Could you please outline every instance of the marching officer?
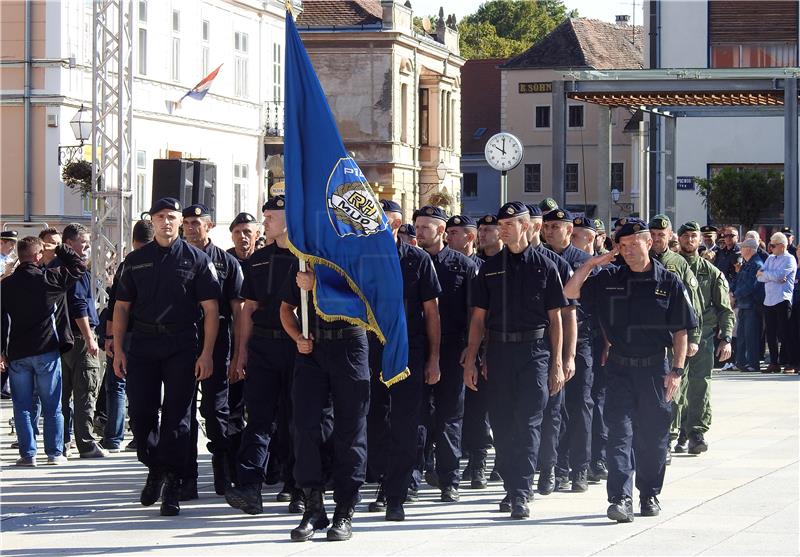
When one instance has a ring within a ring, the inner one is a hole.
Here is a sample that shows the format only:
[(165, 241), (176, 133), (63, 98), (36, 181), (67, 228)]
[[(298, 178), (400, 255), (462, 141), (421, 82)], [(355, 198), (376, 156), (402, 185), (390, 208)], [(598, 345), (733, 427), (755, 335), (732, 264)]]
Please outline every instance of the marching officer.
[[(260, 514), (263, 510), (261, 489), (264, 482), (270, 453), (273, 422), (278, 418), (280, 428), (290, 432), (292, 377), (297, 350), (295, 343), (282, 328), (280, 318), (281, 286), (298, 260), (288, 248), (288, 236), (285, 219), (285, 198), (277, 195), (263, 205), (265, 237), (273, 242), (253, 254), (245, 268), (242, 294), (245, 300), (238, 333), (238, 358), (235, 373), (237, 378), (244, 377), (246, 404), (248, 419), (238, 456), (237, 486), (229, 489), (225, 495), (229, 504), (249, 514)], [(294, 487), (293, 472), (289, 467), (286, 480), (291, 490), (289, 512), (302, 513), (305, 509), (302, 491)], [(292, 467), (295, 461), (291, 454), (280, 454), (285, 466)], [(292, 448), (289, 438), (286, 444), (290, 452)]]
[[(663, 485), (671, 410), (670, 403), (681, 383), (687, 347), (687, 331), (696, 327), (697, 321), (686, 291), (679, 279), (648, 255), (652, 242), (646, 223), (636, 218), (626, 218), (615, 236), (616, 249), (608, 254), (594, 257), (577, 270), (563, 290), (568, 298), (578, 298), (591, 314), (597, 315), (611, 345), (606, 367), (607, 387), (604, 413), (608, 431), (608, 472), (607, 491), (609, 503), (606, 516), (618, 522), (630, 522), (634, 519), (632, 499), (634, 466), (642, 516), (657, 516), (660, 511), (658, 496)], [(617, 249), (626, 263), (622, 266), (607, 266), (617, 254)], [(665, 350), (672, 347), (672, 366), (669, 370)], [(604, 267), (600, 271), (595, 273), (595, 267)]]
[(495, 255), (501, 251), (503, 246), (499, 231), (497, 217), (490, 214), (482, 217), (478, 222), (478, 233), (479, 257), (485, 260)]
[(428, 206), (422, 208), (415, 221), (419, 244), (431, 257), (441, 289), (439, 304), (441, 339), (439, 366), (442, 378), (430, 388), (433, 395), (433, 429), (428, 433), (435, 444), (436, 477), (441, 491), (441, 502), (455, 502), (459, 500), (459, 461), (461, 457), (461, 439), (464, 408), (464, 391), (463, 370), (460, 364), (461, 355), (466, 345), (466, 338), (469, 318), (470, 286), (477, 273), (478, 267), (470, 257), (445, 245), (444, 238), (446, 229), (448, 239), (453, 238), (461, 249), (470, 251), (476, 230), (475, 222), (467, 217), (456, 216), (449, 219), (441, 208)]
[[(593, 381), (591, 330), (591, 319), (584, 307), (578, 304), (576, 317), (577, 321), (577, 332), (574, 365), (574, 375), (569, 377), (573, 372), (570, 368), (564, 391), (564, 403), (559, 438), (557, 470), (557, 488), (566, 489), (567, 477), (571, 480), (571, 491), (576, 492), (585, 492), (588, 488), (588, 470), (591, 454), (591, 427), (593, 407), (591, 392)], [(543, 216), (545, 238), (550, 249), (564, 258), (575, 271), (592, 257), (570, 243), (576, 220), (580, 225), (583, 220), (579, 218), (573, 219), (569, 212), (558, 209)]]
[[(422, 425), (422, 412), (424, 408), (425, 385), (435, 385), (440, 379), (440, 319), (437, 299), (442, 291), (430, 256), (423, 250), (397, 241), (398, 254), (403, 281), (403, 293), (407, 325), (410, 376), (389, 388), (380, 381), (380, 364), (382, 357), (382, 348), (377, 338), (370, 334), (371, 400), (369, 415), (369, 465), (371, 474), (379, 480), (380, 487), (375, 501), (369, 504), (370, 513), (385, 509), (385, 520), (390, 521), (401, 521), (405, 519), (404, 503), (413, 498), (410, 488), (415, 467), (420, 464), (425, 444), (425, 431)], [(402, 221), (401, 206), (392, 200), (380, 200), (392, 231), (396, 235)]]
[[(209, 209), (201, 203), (184, 208), (182, 213), (184, 235), (187, 242), (207, 255), (214, 265), (221, 289), (221, 296), (218, 301), (219, 313), (219, 327), (213, 352), (214, 370), (211, 377), (200, 382), (202, 396), (199, 411), (205, 422), (206, 434), (209, 440), (207, 448), (212, 455), (212, 466), (215, 493), (222, 496), (230, 485), (228, 423), (229, 419), (228, 384), (229, 367), (235, 367), (236, 351), (232, 345), (232, 333), (238, 323), (242, 304), (241, 291), (243, 276), (241, 268), (235, 257), (213, 244), (209, 237), (209, 232), (214, 226)], [(197, 447), (198, 425), (196, 415), (192, 415), (192, 453), (184, 479), (182, 500), (197, 499)], [(200, 343), (204, 339), (201, 330)]]
[(417, 240), (416, 229), (413, 224), (402, 224), (398, 231), (398, 238), (403, 242), (409, 244), (413, 246), (417, 246)]
[[(702, 335), (697, 352), (688, 363), (685, 382), (673, 408), (674, 414), (673, 429), (682, 432), (676, 450), (681, 451), (683, 439), (688, 439), (688, 452), (695, 455), (707, 451), (708, 444), (704, 437), (711, 425), (710, 385), (715, 354), (721, 362), (731, 358), (731, 343), (735, 318), (730, 302), (728, 282), (720, 269), (706, 259), (699, 256), (698, 251), (701, 240), (700, 225), (695, 222), (689, 222), (679, 227), (679, 240), (682, 254), (694, 274), (700, 290), (702, 303), (701, 317)], [(715, 333), (720, 342), (715, 352)]]
[[(130, 416), (139, 460), (148, 467), (148, 476), (140, 500), (144, 506), (153, 505), (163, 495), (161, 514), (167, 516), (180, 514), (179, 500), (186, 468), (186, 459), (191, 450), (191, 418), (194, 411), (196, 381), (208, 379), (214, 370), (213, 353), (219, 325), (218, 304), (221, 292), (214, 265), (206, 254), (179, 238), (182, 216), (179, 202), (172, 197), (156, 200), (149, 212), (154, 226), (155, 240), (126, 256), (116, 295), (113, 320), (114, 344), (114, 373), (121, 379), (126, 377)], [(123, 341), (131, 318), (133, 322), (130, 347), (123, 350)], [(198, 350), (198, 325), (202, 310), (203, 350)]]
[[(563, 387), (564, 377), (561, 357), (550, 358), (548, 353), (562, 354), (561, 308), (568, 305), (562, 291), (562, 283), (554, 264), (529, 244), (526, 233), (531, 224), (528, 208), (518, 201), (504, 204), (497, 216), (505, 248), (499, 254), (487, 261), (480, 269), (473, 291), (473, 311), (470, 322), (469, 341), (463, 360), (465, 385), (471, 389), (476, 390), (478, 372), (475, 362), (484, 337), (488, 340), (487, 355), (487, 384), (491, 422), (494, 430), (498, 461), (506, 493), (505, 504), (511, 506), (511, 518), (526, 519), (530, 514), (528, 503), (539, 448), (540, 428), (549, 390), (552, 395)], [(549, 344), (545, 336), (545, 331), (549, 331)]]
[(607, 238), (605, 224), (601, 219), (597, 218), (593, 220), (593, 224), (596, 234), (594, 245), (594, 255), (602, 255), (608, 252), (606, 248), (606, 242)]
[(475, 246), (477, 238), (477, 224), (475, 220), (468, 216), (464, 215), (455, 215), (448, 220), (446, 224), (446, 243), (448, 247), (470, 258), (478, 267), (483, 262), (478, 255)]
[(573, 220), (573, 232), (571, 238), (572, 245), (591, 256), (595, 254), (595, 242), (597, 234), (594, 223), (591, 219), (584, 217), (575, 217)]

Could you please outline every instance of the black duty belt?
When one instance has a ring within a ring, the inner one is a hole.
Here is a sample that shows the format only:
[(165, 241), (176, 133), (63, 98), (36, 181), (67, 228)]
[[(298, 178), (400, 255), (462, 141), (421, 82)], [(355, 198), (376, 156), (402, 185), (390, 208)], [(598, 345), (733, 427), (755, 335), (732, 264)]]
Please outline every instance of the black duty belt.
[(332, 341), (353, 338), (365, 334), (363, 329), (356, 327), (347, 327), (349, 328), (337, 329), (322, 329), (311, 332), (315, 341)]
[(615, 354), (616, 353), (611, 352), (608, 357), (609, 361), (621, 366), (630, 367), (648, 367), (663, 363), (665, 356), (665, 352), (661, 352), (650, 356), (638, 357), (627, 357)]
[(135, 321), (133, 325), (133, 331), (148, 334), (173, 334), (191, 330), (194, 326), (194, 324), (163, 324), (149, 323), (141, 321)]
[(531, 342), (537, 340), (543, 339), (545, 335), (545, 328), (541, 328), (533, 330), (517, 332), (511, 332), (487, 331), (487, 337), (489, 341), (504, 343), (512, 343)]
[(253, 326), (252, 333), (255, 336), (262, 338), (270, 339), (275, 340), (292, 340), (289, 336), (284, 330), (280, 329), (269, 329), (256, 326)]

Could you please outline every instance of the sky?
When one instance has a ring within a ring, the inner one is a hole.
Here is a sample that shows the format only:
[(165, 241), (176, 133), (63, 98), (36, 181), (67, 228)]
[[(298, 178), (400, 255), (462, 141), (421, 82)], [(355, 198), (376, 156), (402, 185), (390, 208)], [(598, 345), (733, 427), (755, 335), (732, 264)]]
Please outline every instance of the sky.
[[(580, 16), (613, 22), (617, 14), (624, 14), (633, 15), (633, 6), (634, 0), (566, 0), (565, 3), (569, 9), (577, 9)], [(446, 16), (455, 12), (458, 19), (475, 12), (480, 5), (487, 0), (411, 0), (412, 5), (415, 15), (437, 15), (440, 7), (444, 7)], [(636, 7), (635, 22), (639, 26), (642, 22), (642, 0), (635, 0)]]

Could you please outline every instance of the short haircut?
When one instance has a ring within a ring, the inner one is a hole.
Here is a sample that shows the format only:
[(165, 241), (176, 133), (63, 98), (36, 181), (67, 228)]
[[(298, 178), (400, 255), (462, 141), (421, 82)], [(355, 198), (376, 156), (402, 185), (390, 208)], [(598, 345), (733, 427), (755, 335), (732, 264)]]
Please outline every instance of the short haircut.
[(38, 248), (42, 248), (43, 244), (42, 240), (38, 237), (34, 236), (28, 236), (17, 242), (17, 252), (19, 260), (27, 259), (34, 250)]
[(133, 228), (132, 235), (132, 240), (144, 244), (151, 242), (154, 237), (154, 229), (152, 221), (143, 219), (136, 222)]
[(57, 229), (53, 227), (48, 227), (39, 232), (38, 237), (40, 239), (44, 240), (47, 236), (56, 234), (59, 235), (62, 233)]
[(62, 236), (63, 241), (71, 241), (77, 239), (80, 235), (89, 233), (89, 230), (80, 223), (70, 223), (65, 227), (63, 231)]
[(788, 246), (788, 240), (786, 235), (780, 232), (776, 232), (770, 237), (770, 242), (774, 244), (783, 244), (784, 246)]

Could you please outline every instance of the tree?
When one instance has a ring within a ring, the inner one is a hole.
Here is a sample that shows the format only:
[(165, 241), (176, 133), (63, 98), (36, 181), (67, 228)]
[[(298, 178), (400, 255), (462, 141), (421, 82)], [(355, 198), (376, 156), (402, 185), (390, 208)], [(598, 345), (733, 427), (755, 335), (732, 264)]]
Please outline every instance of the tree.
[(461, 56), (467, 59), (508, 58), (524, 51), (527, 47), (520, 41), (498, 37), (495, 27), (488, 22), (470, 23), (462, 20), (458, 27), (459, 33)]
[(780, 207), (783, 201), (784, 183), (783, 175), (775, 170), (765, 171), (761, 169), (725, 167), (709, 179), (695, 179), (704, 203), (714, 221), (740, 224), (746, 229), (752, 229), (766, 211)]

